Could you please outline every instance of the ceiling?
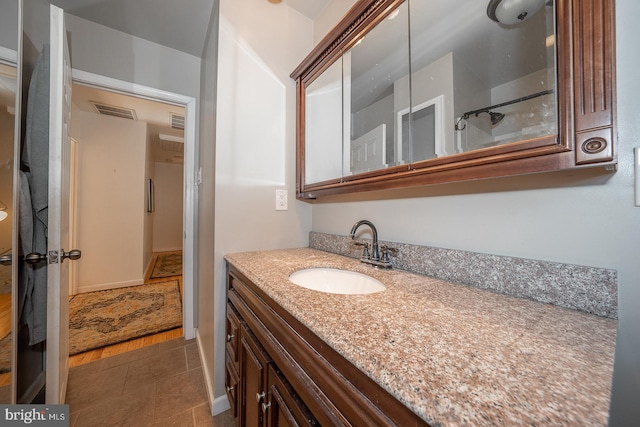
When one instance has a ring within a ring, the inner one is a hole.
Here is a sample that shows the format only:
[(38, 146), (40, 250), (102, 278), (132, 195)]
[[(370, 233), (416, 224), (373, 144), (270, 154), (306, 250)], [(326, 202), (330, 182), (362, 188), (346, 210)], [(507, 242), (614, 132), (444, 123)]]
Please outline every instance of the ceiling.
[[(214, 4), (217, 0), (51, 0), (51, 3), (63, 9), (67, 13), (146, 40), (196, 56), (201, 57), (204, 47), (207, 29)], [(159, 139), (159, 135), (182, 136), (183, 132), (174, 130), (169, 127), (169, 116), (172, 112), (184, 115), (184, 108), (110, 92), (76, 84), (72, 90), (73, 103), (84, 112), (97, 113), (94, 102), (98, 102), (111, 106), (133, 109), (139, 121), (146, 122), (153, 141), (155, 161), (183, 163), (183, 144)], [(273, 4), (273, 7), (289, 6), (313, 20), (330, 0), (283, 0), (282, 4)]]
[[(203, 51), (206, 33), (214, 3), (219, 0), (164, 0), (50, 0), (54, 4), (70, 14), (140, 38), (196, 56), (201, 57)], [(286, 4), (311, 19), (315, 18), (321, 10), (325, 7), (329, 0), (283, 0), (282, 4), (274, 4), (273, 7), (281, 7)]]

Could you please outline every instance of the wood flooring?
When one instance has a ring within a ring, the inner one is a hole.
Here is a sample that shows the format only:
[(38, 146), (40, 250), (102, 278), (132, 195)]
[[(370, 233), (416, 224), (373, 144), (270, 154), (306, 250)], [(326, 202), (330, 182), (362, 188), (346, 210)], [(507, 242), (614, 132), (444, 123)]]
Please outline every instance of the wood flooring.
[(183, 328), (176, 328), (171, 330), (123, 342), (77, 354), (69, 357), (69, 368), (76, 367), (94, 361), (135, 350), (163, 342), (178, 338), (183, 336)]

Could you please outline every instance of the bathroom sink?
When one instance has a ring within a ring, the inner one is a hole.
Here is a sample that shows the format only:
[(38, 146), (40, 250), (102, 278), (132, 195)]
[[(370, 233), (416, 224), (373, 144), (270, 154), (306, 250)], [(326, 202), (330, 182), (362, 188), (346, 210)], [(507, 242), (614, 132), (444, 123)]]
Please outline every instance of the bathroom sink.
[(365, 274), (351, 271), (332, 268), (310, 268), (293, 272), (289, 277), (290, 281), (297, 285), (305, 288), (328, 293), (343, 294), (368, 294), (378, 292), (385, 290), (385, 286), (376, 279)]

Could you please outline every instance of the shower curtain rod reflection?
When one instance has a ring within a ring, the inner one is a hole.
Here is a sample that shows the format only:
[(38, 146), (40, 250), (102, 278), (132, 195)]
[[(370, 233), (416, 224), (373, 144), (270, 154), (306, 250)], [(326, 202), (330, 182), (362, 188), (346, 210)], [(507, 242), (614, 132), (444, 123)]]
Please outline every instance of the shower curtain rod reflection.
[(485, 112), (490, 113), (490, 110), (510, 105), (528, 100), (542, 96), (554, 93), (553, 89), (543, 91), (539, 92), (508, 101), (479, 109), (470, 111), (463, 113), (456, 123), (455, 126), (455, 130), (460, 131), (464, 130), (466, 128), (466, 124), (461, 128), (459, 127), (461, 120), (466, 120), (472, 115), (477, 115)]

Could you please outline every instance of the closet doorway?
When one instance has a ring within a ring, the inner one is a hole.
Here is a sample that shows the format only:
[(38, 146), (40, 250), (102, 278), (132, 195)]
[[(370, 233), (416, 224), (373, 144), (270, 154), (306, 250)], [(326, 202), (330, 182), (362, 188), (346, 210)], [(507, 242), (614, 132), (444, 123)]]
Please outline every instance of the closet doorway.
[(74, 239), (83, 245), (83, 265), (77, 265), (72, 293), (78, 297), (105, 290), (116, 294), (120, 289), (130, 298), (131, 294), (147, 288), (150, 281), (154, 284), (176, 280), (179, 284), (183, 332), (186, 339), (194, 337), (193, 318), (193, 284), (194, 258), (193, 231), (197, 209), (192, 195), (194, 170), (195, 137), (194, 99), (138, 86), (86, 73), (74, 71), (72, 130), (77, 179), (72, 183), (76, 196), (71, 209), (76, 213)]

